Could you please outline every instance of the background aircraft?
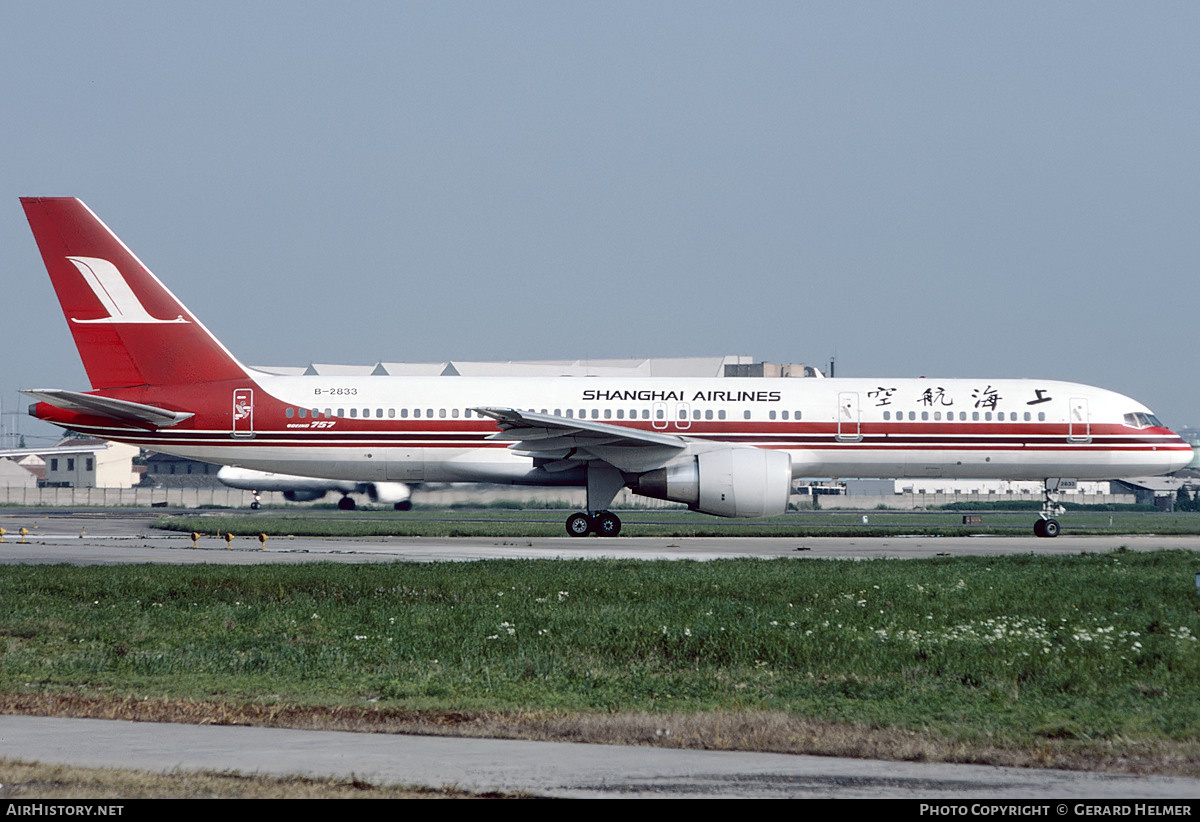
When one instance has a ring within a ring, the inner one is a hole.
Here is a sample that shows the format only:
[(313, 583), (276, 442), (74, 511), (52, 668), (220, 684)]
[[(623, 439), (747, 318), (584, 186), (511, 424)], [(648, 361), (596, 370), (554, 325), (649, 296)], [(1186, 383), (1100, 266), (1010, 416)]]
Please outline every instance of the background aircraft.
[(343, 494), (337, 506), (343, 510), (355, 510), (356, 504), (350, 494), (363, 494), (373, 503), (392, 504), (395, 510), (408, 510), (412, 508), (410, 487), (404, 483), (386, 482), (357, 482), (290, 475), (260, 471), (232, 466), (223, 466), (217, 473), (218, 480), (229, 487), (254, 491), (257, 497), (251, 507), (259, 508), (258, 494), (267, 491), (281, 492), (286, 500), (293, 501), (313, 501), (323, 498), (330, 490)]

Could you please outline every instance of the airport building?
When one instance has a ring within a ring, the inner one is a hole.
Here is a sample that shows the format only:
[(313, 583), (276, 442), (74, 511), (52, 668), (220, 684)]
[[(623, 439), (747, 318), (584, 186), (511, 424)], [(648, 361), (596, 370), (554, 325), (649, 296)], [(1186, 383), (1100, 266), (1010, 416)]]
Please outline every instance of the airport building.
[(257, 370), (280, 375), (359, 376), (502, 376), (525, 377), (580, 376), (607, 377), (692, 377), (703, 378), (726, 377), (822, 377), (823, 373), (811, 366), (792, 363), (783, 364), (758, 361), (746, 355), (727, 355), (718, 357), (599, 359), (516, 361), (449, 361), (422, 363), (378, 363), (373, 366), (311, 363), (306, 367), (254, 366)]
[(140, 481), (140, 467), (135, 467), (133, 461), (141, 451), (134, 446), (90, 438), (67, 437), (51, 447), (42, 449), (11, 449), (0, 453), (0, 487), (87, 488), (131, 488)]

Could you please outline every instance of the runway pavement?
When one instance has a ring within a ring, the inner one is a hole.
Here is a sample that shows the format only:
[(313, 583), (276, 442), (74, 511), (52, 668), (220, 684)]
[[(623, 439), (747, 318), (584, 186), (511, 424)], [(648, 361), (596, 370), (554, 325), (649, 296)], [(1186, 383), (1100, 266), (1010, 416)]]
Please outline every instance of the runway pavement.
[[(947, 555), (1071, 554), (1108, 551), (1120, 547), (1138, 551), (1171, 548), (1200, 550), (1200, 536), (1099, 536), (1066, 534), (1052, 540), (1028, 536), (930, 537), (753, 537), (657, 538), (653, 537), (583, 538), (472, 538), (394, 537), (352, 538), (270, 537), (263, 548), (254, 536), (240, 536), (230, 543), (212, 536), (202, 538), (195, 546), (187, 535), (157, 531), (149, 526), (156, 515), (115, 512), (103, 514), (0, 513), (0, 526), (8, 532), (0, 546), (0, 564), (110, 564), (143, 563), (190, 564), (198, 563), (235, 564), (323, 561), (359, 563), (403, 561), (410, 562), (467, 561), (483, 559), (616, 558), (625, 559), (706, 560), (740, 557), (814, 559), (914, 558)], [(19, 530), (23, 527), (29, 531), (22, 544)]]
[(121, 721), (0, 716), (0, 748), (7, 756), (88, 767), (119, 767), (161, 772), (204, 770), (258, 774), (354, 777), (377, 784), (416, 785), (576, 798), (886, 798), (971, 800), (1053, 798), (1152, 800), (1188, 799), (1200, 796), (1200, 780), (981, 766), (891, 762), (777, 754), (684, 750), (640, 747), (259, 728), (156, 724)]

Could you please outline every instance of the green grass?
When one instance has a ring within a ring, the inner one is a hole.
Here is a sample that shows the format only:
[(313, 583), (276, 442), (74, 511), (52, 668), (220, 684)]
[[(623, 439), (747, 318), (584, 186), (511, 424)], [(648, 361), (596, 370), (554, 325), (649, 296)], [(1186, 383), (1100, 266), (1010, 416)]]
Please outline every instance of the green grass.
[(6, 567), (0, 575), (0, 691), (11, 693), (80, 691), (165, 698), (265, 701), (312, 705), (377, 705), (434, 710), (656, 712), (763, 710), (884, 727), (927, 729), (952, 738), (1032, 746), (1040, 739), (1195, 741), (1200, 730), (1200, 624), (1193, 579), (1199, 563), (1192, 552), (1117, 553), (1102, 555), (849, 562), (806, 560), (684, 562), (520, 561), (432, 564), (217, 567)]
[[(167, 516), (154, 521), (155, 528), (184, 532), (318, 536), (544, 537), (565, 535), (563, 511), (486, 509), (426, 509), (402, 513), (391, 511), (262, 511), (250, 513), (216, 513)], [(985, 534), (1030, 535), (1036, 514), (1028, 511), (972, 511), (982, 516), (982, 524), (964, 526), (962, 512), (928, 511), (803, 511), (765, 519), (725, 519), (678, 509), (622, 509), (623, 536), (671, 537), (704, 536), (888, 536), (904, 534), (951, 536)], [(1066, 533), (1115, 534), (1200, 534), (1200, 513), (1114, 512), (1075, 509), (1060, 520)]]

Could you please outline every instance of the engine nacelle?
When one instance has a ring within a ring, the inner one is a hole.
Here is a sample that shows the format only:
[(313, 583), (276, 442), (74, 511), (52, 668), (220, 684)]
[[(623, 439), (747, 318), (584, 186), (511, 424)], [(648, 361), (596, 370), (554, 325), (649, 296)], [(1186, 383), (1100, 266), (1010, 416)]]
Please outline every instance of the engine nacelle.
[(641, 474), (632, 488), (634, 492), (649, 497), (686, 503), (693, 510), (725, 517), (757, 517), (778, 515), (786, 512), (792, 483), (790, 455), (785, 452), (751, 448), (731, 448), (705, 452), (677, 460), (663, 468)]
[(295, 489), (293, 490), (286, 490), (282, 492), (285, 499), (289, 501), (298, 502), (304, 502), (311, 501), (323, 498), (328, 493), (324, 490)]
[(381, 503), (401, 503), (411, 498), (411, 490), (407, 484), (393, 482), (377, 482), (367, 484), (366, 492), (371, 501)]

